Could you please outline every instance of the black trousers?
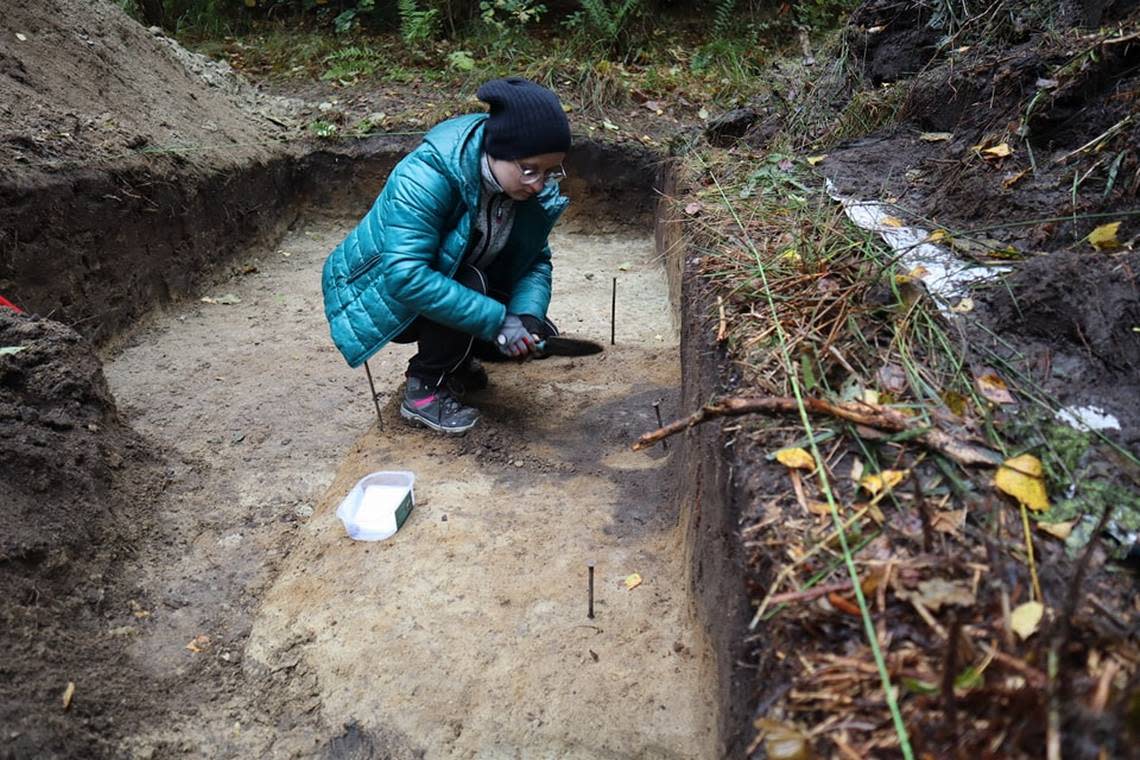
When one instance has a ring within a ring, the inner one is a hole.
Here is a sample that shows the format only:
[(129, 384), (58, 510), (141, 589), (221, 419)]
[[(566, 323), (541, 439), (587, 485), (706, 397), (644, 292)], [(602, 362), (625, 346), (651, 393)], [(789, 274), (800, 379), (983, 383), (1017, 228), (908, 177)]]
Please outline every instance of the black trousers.
[[(418, 352), (409, 361), (407, 375), (433, 386), (443, 385), (449, 375), (463, 370), (472, 357), (488, 361), (509, 361), (494, 344), (420, 316), (392, 342), (403, 344), (417, 342)], [(464, 263), (455, 276), (456, 282), (505, 304), (509, 302), (509, 294), (491, 287), (482, 271)], [(556, 326), (548, 319), (542, 320), (526, 315), (519, 315), (527, 328), (542, 339), (559, 334)]]

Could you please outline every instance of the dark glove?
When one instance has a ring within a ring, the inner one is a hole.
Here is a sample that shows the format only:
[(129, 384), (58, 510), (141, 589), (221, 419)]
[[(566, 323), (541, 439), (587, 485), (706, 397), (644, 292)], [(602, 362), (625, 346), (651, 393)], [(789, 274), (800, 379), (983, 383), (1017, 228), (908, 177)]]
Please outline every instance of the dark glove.
[(504, 354), (516, 358), (523, 358), (533, 352), (537, 344), (535, 337), (524, 325), (517, 315), (508, 314), (500, 328), (496, 343), (498, 350)]

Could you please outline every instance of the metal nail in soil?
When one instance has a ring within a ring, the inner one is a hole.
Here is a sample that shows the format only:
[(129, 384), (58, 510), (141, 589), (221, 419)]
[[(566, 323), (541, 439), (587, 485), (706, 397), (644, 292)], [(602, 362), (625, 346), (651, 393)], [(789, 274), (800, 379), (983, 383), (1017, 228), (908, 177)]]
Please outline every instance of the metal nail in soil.
[(587, 617), (590, 619), (594, 619), (594, 585), (595, 563), (592, 561), (588, 563), (588, 610)]
[[(660, 408), (661, 400), (655, 400), (652, 405), (654, 409), (657, 423), (659, 429), (663, 427), (663, 423)], [(668, 451), (668, 445), (666, 440), (662, 438), (661, 442), (664, 450)]]
[(615, 345), (616, 325), (616, 299), (617, 277), (615, 276), (612, 281), (611, 313), (611, 317), (610, 321), (611, 325), (611, 346)]

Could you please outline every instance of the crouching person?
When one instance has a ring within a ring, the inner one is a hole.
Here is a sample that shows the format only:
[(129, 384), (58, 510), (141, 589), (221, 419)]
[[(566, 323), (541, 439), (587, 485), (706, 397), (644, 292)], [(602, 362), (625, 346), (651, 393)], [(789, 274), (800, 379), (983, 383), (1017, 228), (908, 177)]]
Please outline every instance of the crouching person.
[(476, 95), (489, 105), (489, 113), (468, 115), (446, 120), (430, 130), (420, 145), (395, 166), (369, 213), (325, 261), (322, 282), (326, 313), (333, 340), (350, 366), (359, 366), (388, 343), (416, 343), (418, 351), (409, 362), (400, 414), (407, 420), (442, 433), (463, 434), (479, 421), (479, 411), (461, 400), (464, 391), (486, 388), (487, 376), (478, 359), (538, 357), (540, 341), (558, 332), (546, 317), (551, 295), (550, 231), (569, 201), (557, 189), (571, 137), (567, 118), (555, 93), (526, 79), (513, 77), (486, 82)]

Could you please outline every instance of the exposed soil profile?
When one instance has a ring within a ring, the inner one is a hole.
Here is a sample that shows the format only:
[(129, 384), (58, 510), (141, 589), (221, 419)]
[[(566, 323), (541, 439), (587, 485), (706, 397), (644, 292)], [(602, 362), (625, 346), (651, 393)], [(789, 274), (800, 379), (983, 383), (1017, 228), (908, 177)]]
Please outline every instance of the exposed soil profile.
[[(379, 427), (363, 372), (347, 368), (328, 339), (318, 284), (321, 261), (369, 206), (395, 161), (419, 139), (414, 133), (322, 142), (295, 140), (296, 114), (319, 115), (332, 85), (297, 86), (312, 102), (270, 96), (131, 20), (111, 1), (9, 1), (0, 28), (0, 293), (33, 314), (0, 313), (0, 758), (322, 757), (765, 757), (755, 720), (778, 714), (832, 728), (841, 713), (889, 758), (897, 755), (859, 617), (816, 596), (752, 627), (755, 606), (802, 545), (830, 542), (826, 518), (796, 499), (770, 430), (752, 418), (705, 424), (640, 454), (628, 447), (641, 434), (718, 396), (749, 391), (741, 359), (721, 337), (723, 307), (764, 310), (706, 279), (705, 251), (685, 235), (709, 218), (660, 201), (687, 191), (655, 144), (732, 146), (730, 156), (769, 142), (802, 101), (744, 109), (619, 146), (577, 135), (563, 188), (573, 201), (555, 234), (555, 318), (564, 332), (608, 343), (601, 356), (490, 366), (492, 388), (470, 398), (484, 410), (483, 423), (463, 439), (441, 439), (402, 425), (396, 407), (409, 346), (390, 346), (372, 360), (384, 425)], [(832, 92), (837, 125), (850, 127), (850, 111), (879, 125), (840, 141), (813, 165), (841, 194), (883, 202), (907, 222), (947, 231), (976, 265), (1011, 267), (1004, 280), (974, 288), (971, 323), (953, 323), (952, 337), (973, 349), (971, 372), (999, 359), (1017, 366), (1060, 403), (1110, 409), (1121, 426), (1104, 434), (1133, 453), (1140, 449), (1140, 293), (1137, 230), (1140, 46), (1123, 25), (1136, 22), (1135, 3), (1113, 0), (1060, 7), (1058, 26), (1121, 24), (1117, 36), (1028, 35), (1017, 13), (996, 14), (1000, 47), (963, 37), (949, 48), (927, 5), (869, 0), (841, 33), (852, 70), (873, 87), (862, 112), (849, 80)], [(1037, 573), (1051, 615), (1077, 610), (1062, 626), (1060, 697), (1048, 687), (1041, 640), (1008, 642), (983, 688), (964, 690), (956, 707), (979, 721), (960, 732), (944, 718), (946, 682), (921, 647), (954, 661), (945, 633), (973, 625), (978, 640), (1030, 592), (1016, 513), (971, 484), (952, 530), (931, 529), (922, 488), (948, 489), (902, 441), (867, 438), (915, 475), (913, 493), (861, 537), (861, 565), (886, 569), (898, 600), (880, 594), (875, 611), (920, 753), (995, 746), (1030, 756), (1043, 745), (1050, 709), (1063, 721), (1066, 756), (1135, 755), (1135, 681), (1110, 690), (1106, 653), (1135, 653), (1135, 580), (1102, 543), (1091, 554), (1080, 597), (1073, 589), (1076, 556), (1038, 536)], [(381, 545), (350, 542), (334, 515), (338, 500), (367, 471), (412, 469), (418, 504), (403, 531)], [(977, 619), (922, 616), (904, 601), (919, 585), (949, 579), (971, 587)], [(1094, 460), (1092, 447), (1072, 455), (1097, 486), (1134, 490), (1140, 477), (1126, 462)], [(353, 114), (432, 95), (417, 86), (394, 95), (354, 88)], [(1085, 236), (1109, 214), (1121, 214), (1118, 248), (1093, 251)], [(835, 441), (829, 465), (844, 476), (863, 455)], [(596, 568), (596, 618), (585, 618), (587, 564)], [(866, 500), (853, 478), (836, 487), (851, 510)], [(617, 278), (616, 345), (609, 346), (611, 286)], [(835, 568), (813, 560), (801, 569), (834, 579)], [(832, 86), (822, 75), (799, 95)], [(983, 152), (1009, 141), (1011, 154)]]

